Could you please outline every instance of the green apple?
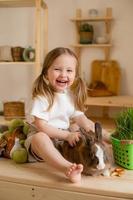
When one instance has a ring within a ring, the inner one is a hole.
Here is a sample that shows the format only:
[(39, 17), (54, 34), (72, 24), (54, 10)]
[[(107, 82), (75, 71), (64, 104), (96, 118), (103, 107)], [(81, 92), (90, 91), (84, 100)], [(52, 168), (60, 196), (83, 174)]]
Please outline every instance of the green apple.
[(17, 163), (26, 163), (27, 161), (28, 156), (27, 151), (25, 148), (20, 148), (16, 150), (15, 150), (12, 155), (12, 159)]
[(11, 121), (9, 127), (9, 132), (11, 133), (18, 127), (24, 126), (24, 121), (21, 119), (14, 119), (12, 120)]
[(29, 128), (30, 128), (29, 124), (25, 123), (24, 124), (23, 128), (23, 132), (26, 136), (29, 132)]

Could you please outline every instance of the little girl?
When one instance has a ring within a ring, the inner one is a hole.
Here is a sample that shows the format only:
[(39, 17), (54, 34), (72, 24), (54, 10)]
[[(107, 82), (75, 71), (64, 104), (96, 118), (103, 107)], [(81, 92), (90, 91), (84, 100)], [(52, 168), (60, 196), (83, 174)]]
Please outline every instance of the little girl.
[(61, 140), (66, 140), (71, 146), (75, 145), (79, 140), (80, 136), (79, 132), (75, 130), (70, 132), (70, 119), (74, 122), (79, 126), (87, 130), (85, 131), (94, 130), (94, 123), (85, 116), (83, 112), (84, 110), (84, 105), (87, 95), (87, 91), (84, 83), (79, 76), (79, 71), (78, 60), (75, 54), (71, 50), (67, 48), (60, 47), (54, 49), (48, 53), (46, 57), (43, 65), (42, 72), (36, 80), (33, 87), (33, 104), (31, 114), (34, 118), (34, 124), (38, 131), (33, 135), (29, 137), (26, 142), (30, 147), (30, 151), (34, 157), (38, 160), (43, 160), (56, 169), (61, 171), (68, 177), (71, 182), (79, 182), (81, 179), (81, 174), (83, 170), (83, 165), (78, 163), (72, 163), (66, 160), (59, 152), (56, 148), (56, 141)]

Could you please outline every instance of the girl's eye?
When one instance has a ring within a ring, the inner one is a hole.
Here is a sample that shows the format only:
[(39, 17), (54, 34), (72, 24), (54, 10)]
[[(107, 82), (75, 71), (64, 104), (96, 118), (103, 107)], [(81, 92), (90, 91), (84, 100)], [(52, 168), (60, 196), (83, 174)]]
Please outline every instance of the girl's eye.
[(67, 69), (67, 72), (71, 72), (73, 71), (69, 69), (68, 71)]
[(60, 69), (58, 68), (53, 69), (56, 71), (60, 71)]

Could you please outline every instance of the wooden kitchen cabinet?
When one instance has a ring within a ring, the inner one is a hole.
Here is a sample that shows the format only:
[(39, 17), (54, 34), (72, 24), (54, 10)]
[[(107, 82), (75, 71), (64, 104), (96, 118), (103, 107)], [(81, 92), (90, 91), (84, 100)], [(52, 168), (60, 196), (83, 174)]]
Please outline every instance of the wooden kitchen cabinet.
[[(35, 35), (35, 39), (34, 43), (35, 47), (35, 61), (33, 62), (0, 62), (0, 65), (17, 65), (19, 64), (20, 66), (25, 65), (34, 65), (35, 67), (35, 73), (37, 76), (41, 68), (41, 56), (42, 52), (44, 55), (47, 53), (48, 49), (48, 8), (46, 3), (42, 0), (0, 0), (0, 9), (5, 8), (11, 8), (30, 7), (34, 7), (35, 9), (35, 31), (34, 29)], [(41, 27), (43, 24), (43, 37), (44, 47), (40, 46), (42, 45), (41, 42), (42, 41), (41, 34)], [(41, 12), (44, 11), (43, 19)], [(8, 10), (7, 11), (8, 13)], [(18, 30), (19, 32), (19, 29)]]
[(132, 185), (133, 181), (133, 170), (126, 170), (122, 177), (106, 177), (100, 176), (96, 177), (86, 176), (82, 176), (82, 179), (80, 183), (76, 183), (74, 184), (69, 182), (65, 176), (61, 173), (51, 168), (44, 163), (41, 162), (21, 164), (15, 164), (12, 160), (0, 158), (0, 200), (12, 200), (17, 199), (21, 200), (25, 199), (30, 200), (34, 199), (35, 200), (62, 200), (60, 199), (66, 200), (70, 199), (77, 200), (84, 200), (88, 199), (93, 200), (128, 200), (132, 199), (133, 195)]
[[(80, 64), (80, 68), (81, 68), (82, 68), (81, 59), (81, 52), (83, 48), (88, 48), (90, 51), (90, 48), (99, 48), (103, 50), (104, 51), (105, 59), (105, 60), (109, 60), (110, 58), (110, 50), (112, 46), (111, 41), (111, 24), (113, 19), (112, 14), (112, 8), (107, 8), (106, 11), (106, 15), (104, 16), (89, 17), (85, 18), (82, 17), (82, 13), (81, 9), (77, 9), (76, 12), (76, 17), (70, 20), (76, 25), (76, 30), (75, 43), (70, 46), (74, 47), (75, 51), (78, 56)], [(103, 22), (105, 26), (105, 32), (108, 36), (108, 43), (104, 44), (98, 44), (94, 42), (91, 44), (80, 44), (79, 40), (80, 36), (79, 30), (82, 23), (87, 23), (91, 22), (91, 24), (95, 23), (95, 25), (96, 27), (96, 23)], [(80, 69), (80, 73), (81, 73), (81, 69)]]

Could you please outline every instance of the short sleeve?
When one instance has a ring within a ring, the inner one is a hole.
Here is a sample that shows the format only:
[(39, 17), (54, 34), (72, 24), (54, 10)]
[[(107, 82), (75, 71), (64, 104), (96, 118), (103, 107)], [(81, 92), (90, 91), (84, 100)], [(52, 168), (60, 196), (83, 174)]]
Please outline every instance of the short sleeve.
[(79, 110), (75, 110), (72, 116), (70, 117), (72, 118), (76, 117), (80, 115), (81, 115), (85, 114), (83, 112)]
[(31, 115), (37, 117), (41, 119), (43, 119), (47, 121), (49, 120), (49, 114), (47, 110), (48, 106), (48, 102), (46, 98), (39, 96), (37, 97), (33, 100), (31, 112)]

